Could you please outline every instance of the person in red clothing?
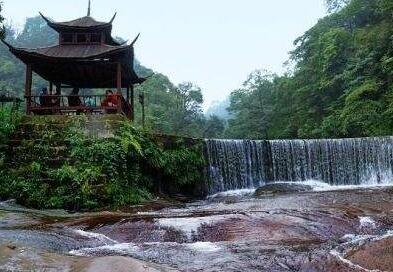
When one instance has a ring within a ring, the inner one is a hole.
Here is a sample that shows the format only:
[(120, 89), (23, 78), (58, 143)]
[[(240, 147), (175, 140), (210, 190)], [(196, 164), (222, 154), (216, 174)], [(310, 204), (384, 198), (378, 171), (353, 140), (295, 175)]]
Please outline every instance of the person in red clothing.
[[(102, 101), (101, 106), (105, 108), (109, 107), (113, 107), (115, 108), (117, 107), (119, 102), (118, 101), (118, 95), (114, 93), (110, 90), (107, 90), (106, 93), (106, 98)], [(107, 113), (116, 113), (117, 111), (118, 110), (111, 109), (107, 109)]]

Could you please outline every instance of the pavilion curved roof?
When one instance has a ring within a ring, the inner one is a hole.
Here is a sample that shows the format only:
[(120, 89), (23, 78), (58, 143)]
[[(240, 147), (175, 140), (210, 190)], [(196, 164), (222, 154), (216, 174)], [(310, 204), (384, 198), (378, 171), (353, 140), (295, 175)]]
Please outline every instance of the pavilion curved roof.
[(48, 18), (41, 13), (40, 12), (41, 17), (47, 22), (50, 27), (57, 31), (60, 31), (73, 28), (73, 30), (78, 29), (85, 29), (98, 28), (102, 29), (107, 28), (111, 29), (112, 28), (112, 24), (116, 16), (116, 12), (110, 21), (108, 22), (104, 22), (96, 21), (93, 17), (89, 16), (82, 17), (71, 21), (61, 22), (56, 22)]
[(60, 22), (52, 23), (60, 26), (71, 27), (91, 27), (104, 26), (111, 25), (111, 23), (103, 22), (96, 21), (95, 19), (90, 16), (84, 16), (86, 17), (79, 18), (71, 21), (65, 22)]
[(96, 31), (100, 31), (106, 33), (106, 43), (116, 46), (123, 45), (111, 36), (112, 28), (112, 24), (117, 14), (116, 12), (109, 22), (101, 22), (97, 21), (89, 15), (71, 21), (63, 22), (55, 22), (45, 16), (40, 12), (41, 17), (47, 22), (48, 26), (55, 30), (58, 33), (74, 31), (85, 31), (89, 32)]
[(33, 55), (37, 57), (44, 57), (60, 59), (84, 59), (98, 57), (103, 57), (118, 53), (124, 51), (128, 50), (132, 45), (117, 46), (105, 45), (106, 44), (98, 45), (80, 45), (77, 44), (73, 45), (68, 45), (64, 46), (58, 45), (49, 47), (41, 48), (18, 48), (8, 45), (11, 51), (17, 55), (25, 54), (26, 55)]
[(122, 67), (122, 87), (125, 88), (132, 84), (144, 83), (145, 79), (138, 76), (133, 69), (134, 51), (133, 44), (122, 46), (98, 45), (71, 45), (61, 46), (59, 45), (46, 48), (41, 48), (31, 49), (14, 47), (3, 40), (3, 42), (8, 46), (10, 51), (23, 62), (31, 64), (33, 71), (45, 79), (52, 82), (61, 82), (73, 86), (77, 86), (81, 88), (116, 88), (116, 78), (117, 76), (116, 63), (120, 62)]

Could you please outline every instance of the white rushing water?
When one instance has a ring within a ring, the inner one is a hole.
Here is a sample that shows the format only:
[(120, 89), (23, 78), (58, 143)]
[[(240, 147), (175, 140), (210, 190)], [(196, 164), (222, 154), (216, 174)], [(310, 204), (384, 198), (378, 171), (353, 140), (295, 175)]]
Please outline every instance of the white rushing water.
[(190, 255), (197, 254), (213, 254), (225, 249), (215, 243), (209, 242), (180, 243), (174, 242), (157, 242), (155, 243), (142, 243), (138, 244), (134, 243), (121, 243), (110, 245), (99, 246), (90, 248), (83, 248), (76, 250), (72, 250), (68, 253), (71, 255), (78, 256), (83, 256), (108, 255), (112, 254), (119, 255), (125, 255), (139, 257), (143, 256), (149, 252), (153, 252), (156, 250), (164, 250), (164, 251), (168, 248), (174, 249), (175, 248), (184, 252), (188, 252)]
[(116, 243), (118, 244), (110, 245), (106, 245), (97, 247), (89, 248), (84, 248), (70, 251), (69, 254), (76, 256), (89, 256), (94, 255), (95, 252), (106, 252), (104, 251), (114, 252), (120, 255), (125, 254), (131, 254), (136, 252), (139, 251), (139, 247), (135, 244), (131, 243)]
[[(322, 181), (312, 180), (307, 180), (305, 181), (294, 182), (288, 181), (278, 181), (273, 183), (280, 184), (286, 184), (305, 185), (311, 187), (311, 191), (316, 192), (342, 191), (346, 190), (365, 189), (376, 189), (380, 188), (393, 187), (393, 182), (390, 182), (378, 184), (372, 184), (350, 185), (331, 185)], [(208, 196), (207, 199), (212, 200), (218, 198), (218, 199), (222, 198), (235, 196), (236, 197), (242, 197), (253, 196), (257, 189), (239, 189), (237, 190), (232, 190), (216, 193)]]
[(243, 196), (252, 195), (255, 193), (256, 189), (239, 189), (237, 190), (233, 190), (222, 192), (221, 192), (208, 196), (207, 199), (221, 198), (225, 197), (238, 196)]
[(328, 140), (286, 140), (264, 141), (238, 140), (206, 140), (206, 152), (209, 165), (209, 193), (214, 194), (220, 192), (243, 189), (254, 189), (268, 182), (290, 181), (297, 182), (315, 180), (333, 186), (369, 186), (393, 184), (393, 137), (336, 139)]
[(376, 229), (377, 227), (377, 222), (372, 218), (368, 216), (361, 216), (363, 217), (359, 217), (360, 228), (367, 228)]
[(206, 252), (216, 252), (220, 250), (221, 248), (214, 243), (210, 242), (194, 242), (196, 243), (191, 243), (186, 245), (191, 249), (195, 251)]
[(193, 234), (197, 233), (199, 227), (203, 225), (210, 225), (226, 220), (230, 219), (234, 217), (234, 215), (214, 215), (216, 216), (196, 217), (170, 218), (162, 218), (155, 220), (158, 225), (162, 227), (171, 228), (178, 230), (187, 235), (188, 238), (191, 239)]
[(118, 243), (118, 242), (102, 234), (91, 232), (89, 232), (77, 229), (78, 230), (74, 230), (75, 233), (81, 236), (85, 237), (89, 239), (94, 239), (99, 241), (103, 243)]
[(279, 183), (294, 184), (298, 184), (307, 185), (311, 187), (313, 191), (317, 192), (338, 191), (342, 190), (361, 189), (368, 189), (366, 188), (372, 189), (388, 187), (392, 187), (393, 183), (389, 182), (377, 184), (366, 184), (368, 183), (357, 185), (331, 185), (322, 181), (312, 180), (305, 180), (307, 181), (293, 182), (277, 182)]

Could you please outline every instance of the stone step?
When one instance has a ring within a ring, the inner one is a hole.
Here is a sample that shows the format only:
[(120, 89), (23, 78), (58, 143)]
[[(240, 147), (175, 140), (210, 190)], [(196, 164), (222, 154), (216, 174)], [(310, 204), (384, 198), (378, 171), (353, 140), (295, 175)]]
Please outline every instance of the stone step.
[[(10, 140), (6, 146), (7, 146), (11, 148), (23, 148), (25, 149), (29, 147), (37, 147), (41, 144), (40, 141), (34, 140)], [(51, 150), (65, 150), (68, 148), (67, 143), (66, 143), (63, 141), (54, 141), (54, 142), (49, 145), (48, 145), (45, 143), (44, 143), (46, 147)]]
[[(54, 169), (58, 168), (67, 163), (71, 163), (72, 161), (70, 158), (60, 157), (56, 158), (47, 158), (41, 159), (41, 163), (45, 164), (45, 166), (50, 167), (48, 168)], [(27, 159), (28, 160), (20, 159), (15, 159), (11, 161), (6, 162), (9, 167), (16, 168), (25, 166), (29, 166), (34, 161)]]
[[(30, 152), (35, 150), (38, 152), (41, 150), (37, 147), (26, 147), (19, 145), (9, 145), (7, 148), (9, 151), (17, 153), (18, 152), (26, 152), (24, 151)], [(66, 146), (62, 145), (58, 145), (56, 146), (52, 146), (48, 147), (48, 154), (54, 155), (63, 155), (67, 153), (68, 149)], [(38, 155), (44, 155), (42, 154), (35, 154)]]
[(43, 131), (27, 131), (23, 129), (19, 129), (14, 132), (13, 137), (15, 139), (39, 139), (43, 137), (49, 133), (54, 134), (55, 137), (60, 138), (64, 138), (64, 129), (60, 129), (60, 128), (56, 130), (49, 130), (47, 129)]

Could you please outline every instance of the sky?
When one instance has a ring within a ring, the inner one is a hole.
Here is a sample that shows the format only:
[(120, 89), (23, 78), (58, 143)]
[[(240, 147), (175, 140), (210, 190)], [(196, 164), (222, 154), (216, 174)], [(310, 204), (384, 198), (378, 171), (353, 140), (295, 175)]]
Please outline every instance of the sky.
[[(326, 12), (323, 0), (142, 0), (92, 0), (92, 17), (99, 21), (109, 21), (115, 12), (118, 12), (113, 27), (113, 35), (132, 41), (138, 33), (142, 33), (135, 47), (136, 56), (143, 65), (168, 76), (176, 84), (189, 80), (202, 88), (205, 100), (205, 110), (212, 102), (223, 100), (234, 90), (240, 87), (250, 73), (258, 68), (279, 74), (285, 71), (284, 63), (288, 58), (288, 53), (294, 48), (293, 41), (316, 23)], [(87, 15), (87, 0), (2, 0), (4, 4), (4, 17), (15, 26), (22, 27), (26, 18), (36, 16), (40, 11), (56, 21), (65, 21), (74, 19)]]

